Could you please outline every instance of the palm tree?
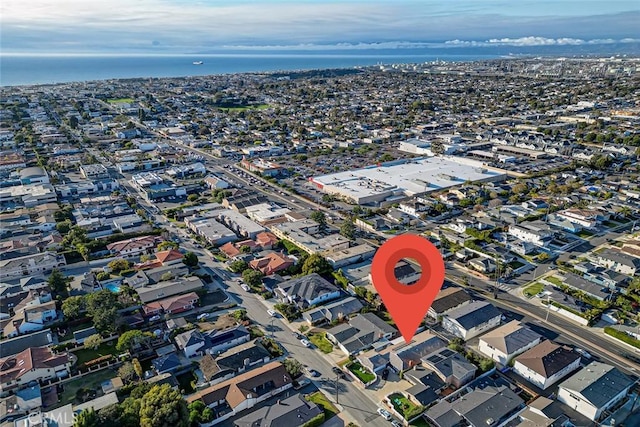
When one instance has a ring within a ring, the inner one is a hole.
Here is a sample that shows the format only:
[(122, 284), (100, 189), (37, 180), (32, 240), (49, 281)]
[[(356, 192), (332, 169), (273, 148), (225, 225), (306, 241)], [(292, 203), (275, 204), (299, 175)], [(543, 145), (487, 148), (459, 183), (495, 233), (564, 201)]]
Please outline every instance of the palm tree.
[(631, 208), (627, 206), (623, 206), (618, 210), (618, 214), (619, 214), (626, 218), (626, 217), (630, 216), (631, 212)]

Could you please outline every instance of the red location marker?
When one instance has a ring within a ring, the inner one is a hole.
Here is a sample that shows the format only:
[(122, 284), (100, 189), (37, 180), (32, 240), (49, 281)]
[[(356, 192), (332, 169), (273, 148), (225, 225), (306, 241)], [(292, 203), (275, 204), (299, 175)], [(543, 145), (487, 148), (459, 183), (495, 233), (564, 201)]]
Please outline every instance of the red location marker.
[[(393, 238), (385, 242), (377, 251), (372, 261), (371, 274), (373, 284), (406, 342), (410, 342), (443, 284), (445, 276), (445, 267), (443, 259), (438, 249), (425, 238), (411, 234), (405, 234)], [(396, 263), (404, 258), (411, 258), (419, 263), (422, 270), (420, 280), (414, 284), (406, 285), (398, 281), (394, 272)]]

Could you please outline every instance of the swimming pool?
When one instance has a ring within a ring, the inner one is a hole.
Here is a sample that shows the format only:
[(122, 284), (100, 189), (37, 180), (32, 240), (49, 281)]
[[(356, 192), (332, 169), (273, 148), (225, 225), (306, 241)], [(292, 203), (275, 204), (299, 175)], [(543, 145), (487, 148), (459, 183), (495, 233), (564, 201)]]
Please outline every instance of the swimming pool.
[(111, 292), (116, 293), (120, 292), (120, 285), (115, 283), (108, 283), (110, 284), (103, 285), (103, 287)]

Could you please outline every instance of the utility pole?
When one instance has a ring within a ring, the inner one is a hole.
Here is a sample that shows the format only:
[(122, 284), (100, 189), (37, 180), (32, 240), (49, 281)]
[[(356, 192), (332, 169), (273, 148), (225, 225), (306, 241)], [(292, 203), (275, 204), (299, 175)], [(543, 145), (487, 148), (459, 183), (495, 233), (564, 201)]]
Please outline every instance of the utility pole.
[(274, 325), (273, 325), (275, 318), (271, 318), (271, 322), (270, 320), (271, 326), (271, 336), (273, 339), (274, 335)]
[(550, 308), (550, 295), (547, 295), (547, 307), (545, 321), (546, 322), (548, 323), (548, 320)]

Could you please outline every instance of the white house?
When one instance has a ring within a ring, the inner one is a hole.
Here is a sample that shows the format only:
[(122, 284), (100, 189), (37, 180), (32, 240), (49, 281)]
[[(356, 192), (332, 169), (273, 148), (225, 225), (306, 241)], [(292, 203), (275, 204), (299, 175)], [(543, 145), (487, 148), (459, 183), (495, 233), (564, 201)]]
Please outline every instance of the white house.
[(559, 385), (557, 399), (595, 422), (601, 419), (603, 412), (612, 407), (626, 396), (635, 381), (619, 371), (616, 367), (598, 362), (591, 363)]
[(519, 322), (514, 320), (483, 335), (479, 341), (479, 351), (501, 364), (505, 365), (515, 356), (535, 346), (541, 342), (542, 337)]
[(561, 346), (551, 341), (546, 340), (520, 355), (515, 357), (515, 362), (513, 368), (514, 372), (531, 383), (543, 389), (547, 388), (568, 374), (579, 368), (580, 364), (580, 356), (569, 348)]
[(501, 318), (501, 314), (494, 306), (487, 302), (479, 301), (474, 301), (470, 303), (462, 306), (451, 311), (442, 318), (442, 325), (444, 329), (458, 337), (467, 340), (483, 333), (499, 325)]
[(513, 224), (509, 226), (508, 234), (509, 234), (522, 241), (532, 243), (538, 246), (545, 246), (546, 242), (553, 236), (552, 230), (546, 226), (540, 226), (529, 223), (522, 223), (517, 225)]
[(66, 265), (66, 261), (63, 255), (56, 254), (55, 252), (47, 252), (32, 254), (0, 261), (0, 279), (8, 279), (26, 276), (33, 276), (45, 274), (52, 271), (55, 268)]
[(0, 359), (0, 365), (2, 373), (0, 376), (0, 395), (15, 389), (24, 387), (32, 381), (38, 381), (51, 379), (68, 377), (71, 366), (71, 362), (67, 353), (53, 354), (51, 350), (47, 347), (30, 347), (17, 354), (6, 357)]
[(334, 299), (339, 298), (341, 294), (340, 289), (326, 280), (316, 273), (313, 274), (289, 280), (278, 284), (276, 290), (282, 300), (288, 303), (296, 304), (304, 308), (312, 306)]

